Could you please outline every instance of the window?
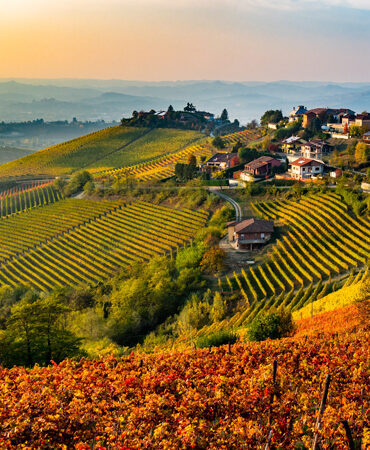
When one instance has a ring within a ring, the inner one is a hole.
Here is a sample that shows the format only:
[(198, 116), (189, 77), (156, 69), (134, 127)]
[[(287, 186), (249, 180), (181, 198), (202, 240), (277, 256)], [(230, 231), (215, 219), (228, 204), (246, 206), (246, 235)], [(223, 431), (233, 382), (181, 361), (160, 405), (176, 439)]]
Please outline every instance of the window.
[(265, 237), (265, 233), (261, 233), (261, 239), (264, 239)]

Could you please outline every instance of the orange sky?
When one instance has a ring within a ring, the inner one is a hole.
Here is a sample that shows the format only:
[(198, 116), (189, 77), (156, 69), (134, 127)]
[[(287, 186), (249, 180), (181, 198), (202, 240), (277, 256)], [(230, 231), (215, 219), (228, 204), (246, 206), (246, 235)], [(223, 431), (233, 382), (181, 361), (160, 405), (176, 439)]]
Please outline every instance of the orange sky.
[[(1, 6), (0, 23), (0, 77), (24, 77), (47, 78), (69, 77), (80, 78), (111, 78), (147, 80), (205, 79), (250, 80), (293, 79), (302, 80), (322, 79), (348, 81), (369, 81), (370, 65), (368, 58), (362, 57), (368, 53), (370, 9), (366, 8), (367, 0), (326, 0), (319, 2), (312, 0), (240, 0), (65, 0), (8, 0)], [(335, 58), (329, 49), (347, 57)], [(331, 5), (344, 3), (352, 7), (335, 7)]]

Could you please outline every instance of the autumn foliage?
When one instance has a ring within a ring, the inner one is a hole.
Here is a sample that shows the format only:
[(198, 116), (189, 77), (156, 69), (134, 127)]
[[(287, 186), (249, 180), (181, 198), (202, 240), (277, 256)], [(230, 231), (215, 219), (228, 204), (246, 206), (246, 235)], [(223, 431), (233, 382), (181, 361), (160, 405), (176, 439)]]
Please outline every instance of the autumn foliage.
[[(133, 354), (120, 359), (110, 357), (94, 361), (83, 360), (76, 362), (69, 360), (46, 367), (0, 369), (0, 448), (18, 447), (29, 448), (123, 448), (127, 449), (146, 448), (208, 448), (217, 449), (240, 448), (263, 448), (272, 429), (271, 445), (283, 449), (310, 448), (315, 430), (315, 423), (325, 377), (330, 372), (332, 380), (327, 403), (319, 432), (320, 448), (347, 449), (347, 437), (341, 421), (347, 420), (355, 441), (362, 439), (363, 449), (369, 444), (365, 421), (368, 410), (368, 346), (369, 334), (365, 328), (348, 330), (340, 334), (332, 333), (333, 327), (326, 326), (323, 333), (305, 336), (302, 331), (309, 328), (307, 319), (304, 326), (298, 326), (300, 332), (298, 337), (260, 343), (234, 344), (228, 354), (228, 346), (202, 350), (189, 349), (183, 352), (170, 352), (159, 354)], [(328, 312), (315, 318), (315, 324), (327, 323)], [(277, 375), (275, 385), (272, 379), (272, 362), (277, 360)]]

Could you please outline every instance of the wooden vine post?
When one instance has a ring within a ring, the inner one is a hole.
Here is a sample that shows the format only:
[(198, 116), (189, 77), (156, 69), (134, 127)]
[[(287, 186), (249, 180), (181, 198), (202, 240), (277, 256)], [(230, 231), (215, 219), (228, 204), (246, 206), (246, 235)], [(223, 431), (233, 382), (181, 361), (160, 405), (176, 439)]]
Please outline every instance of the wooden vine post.
[(318, 447), (317, 447), (319, 435), (319, 431), (321, 424), (321, 419), (322, 415), (324, 412), (328, 394), (331, 378), (330, 374), (327, 374), (324, 385), (324, 389), (323, 392), (319, 411), (315, 427), (315, 432), (313, 441), (312, 450), (317, 450)]

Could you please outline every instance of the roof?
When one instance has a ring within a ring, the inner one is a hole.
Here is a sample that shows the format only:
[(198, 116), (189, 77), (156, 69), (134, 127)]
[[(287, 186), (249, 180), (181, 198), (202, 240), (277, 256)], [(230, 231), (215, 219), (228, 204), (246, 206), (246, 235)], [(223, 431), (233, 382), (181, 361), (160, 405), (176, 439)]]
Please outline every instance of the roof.
[(301, 157), (294, 161), (290, 163), (291, 165), (300, 166), (304, 166), (313, 162), (315, 162), (321, 165), (323, 165), (325, 164), (321, 162), (313, 159)]
[(300, 140), (301, 138), (298, 136), (292, 136), (288, 138), (287, 138), (282, 141), (283, 144), (290, 144)]
[(246, 232), (250, 233), (255, 232), (273, 232), (274, 226), (272, 221), (250, 218), (252, 219), (248, 219), (241, 221), (237, 221), (229, 223), (228, 222), (228, 226), (235, 226), (235, 232), (237, 233)]
[(229, 162), (235, 156), (237, 156), (237, 153), (215, 153), (211, 158), (207, 160), (207, 163), (218, 162), (222, 163), (223, 162)]
[(356, 119), (369, 120), (370, 120), (370, 114), (357, 114), (356, 117)]
[(254, 169), (261, 167), (267, 164), (272, 161), (279, 161), (274, 158), (269, 156), (262, 156), (250, 162), (245, 164), (245, 167), (248, 167)]
[(301, 115), (305, 113), (308, 110), (302, 105), (298, 105), (296, 109), (296, 107), (293, 107), (293, 109), (290, 113), (291, 118), (292, 117), (297, 115)]
[(363, 136), (369, 136), (370, 138), (370, 131), (369, 131), (365, 133), (364, 132)]

